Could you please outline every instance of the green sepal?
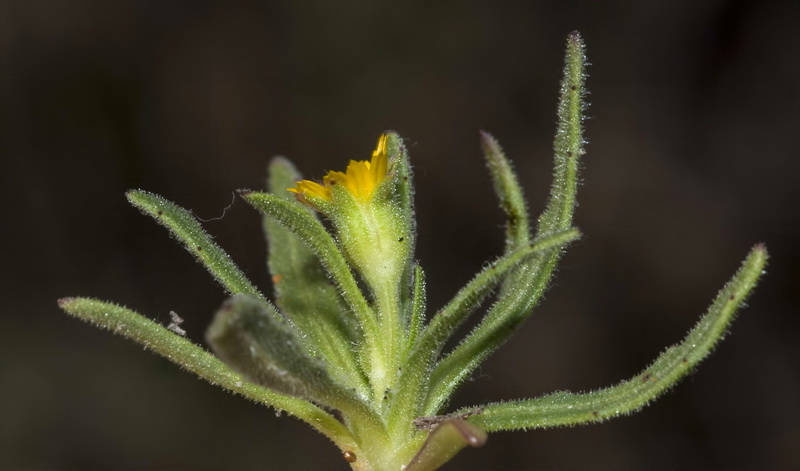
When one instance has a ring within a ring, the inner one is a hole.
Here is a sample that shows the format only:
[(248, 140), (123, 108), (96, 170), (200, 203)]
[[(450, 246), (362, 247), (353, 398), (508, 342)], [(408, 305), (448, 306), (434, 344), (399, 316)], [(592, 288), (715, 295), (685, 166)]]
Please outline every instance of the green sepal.
[(408, 471), (433, 471), (438, 469), (452, 458), (460, 451), (467, 446), (480, 447), (484, 445), (488, 438), (487, 432), (472, 423), (459, 419), (448, 419), (438, 424), (429, 434), (425, 442), (414, 457), (403, 470)]
[[(311, 354), (325, 359), (331, 374), (343, 383), (355, 387), (364, 395), (369, 389), (367, 381), (358, 363), (357, 353), (352, 346), (360, 343), (360, 329), (348, 313), (337, 290), (330, 282), (317, 256), (302, 239), (287, 229), (270, 215), (263, 214), (263, 225), (269, 249), (268, 266), (272, 276), (276, 304), (304, 335), (301, 339)], [(295, 200), (295, 196), (285, 189), (302, 178), (290, 161), (281, 157), (275, 157), (270, 164), (268, 186), (270, 192), (316, 218), (314, 212)]]
[(414, 195), (413, 174), (407, 150), (401, 137), (396, 132), (387, 132), (387, 153), (389, 161), (388, 169), (393, 190), (394, 205), (405, 228), (405, 234), (403, 242), (408, 259), (405, 265), (405, 269), (401, 284), (401, 299), (402, 309), (405, 314), (404, 322), (408, 322), (411, 314), (410, 307), (412, 291), (405, 288), (410, 286), (415, 278), (414, 273), (415, 268), (411, 262), (415, 247), (416, 237), (416, 221), (414, 209)]
[[(673, 386), (707, 356), (724, 336), (738, 309), (755, 286), (763, 272), (768, 256), (766, 249), (763, 245), (756, 245), (749, 254), (733, 277), (718, 294), (706, 313), (698, 322), (681, 343), (670, 347), (642, 372), (634, 377), (615, 386), (587, 393), (558, 392), (535, 399), (492, 404), (482, 407), (483, 413), (469, 417), (470, 421), (490, 431), (544, 428), (598, 422), (637, 411), (655, 399)], [(465, 407), (464, 412), (471, 410)]]
[(410, 237), (414, 238), (415, 221), (413, 199), (414, 195), (413, 178), (410, 162), (406, 148), (402, 139), (396, 132), (387, 132), (387, 155), (389, 160), (388, 167), (388, 171), (391, 175), (391, 180), (394, 187), (393, 191), (399, 208), (407, 225), (412, 233)]
[[(363, 202), (356, 199), (344, 185), (336, 185), (331, 189), (332, 199), (337, 203), (327, 216), (333, 223), (339, 245), (350, 263), (369, 286), (377, 299), (383, 294), (379, 292), (390, 289), (395, 298), (399, 295), (400, 281), (409, 266), (410, 258), (410, 241), (413, 245), (413, 236), (393, 194), (387, 191), (376, 191), (370, 200)], [(385, 180), (381, 186), (385, 190), (391, 183)], [(393, 298), (393, 302), (400, 301)]]
[(409, 242), (414, 242), (396, 194), (389, 191), (397, 175), (390, 175), (368, 201), (358, 201), (342, 184), (331, 188), (332, 199), (337, 202), (335, 208), (328, 215), (336, 229), (337, 241), (349, 263), (360, 276), (374, 301), (373, 305), (382, 340), (383, 358), (373, 363), (372, 385), (377, 399), (384, 397), (395, 381), (398, 367), (404, 353), (408, 315), (407, 311), (409, 292), (409, 269), (411, 257)]
[(219, 283), (231, 294), (242, 293), (255, 297), (267, 302), (263, 295), (247, 278), (235, 264), (227, 253), (221, 249), (201, 226), (191, 212), (155, 194), (140, 190), (131, 190), (126, 193), (127, 200), (133, 205), (165, 227), (179, 240), (185, 245), (186, 249), (196, 257)]
[(349, 430), (333, 416), (308, 401), (267, 389), (250, 381), (224, 364), (221, 360), (194, 343), (130, 309), (111, 303), (88, 298), (63, 298), (58, 301), (59, 306), (69, 314), (103, 329), (130, 339), (211, 383), (254, 401), (286, 412), (302, 420), (332, 440), (341, 449), (351, 448), (357, 446), (357, 440)]
[(387, 148), (389, 180), (392, 187), (392, 210), (402, 225), (404, 234), (397, 244), (402, 244), (405, 258), (398, 288), (398, 323), (401, 329), (409, 334), (404, 339), (402, 334), (398, 335), (395, 347), (402, 362), (408, 352), (408, 346), (413, 344), (422, 326), (421, 322), (425, 307), (424, 276), (420, 267), (412, 262), (416, 241), (416, 221), (414, 209), (414, 195), (413, 174), (407, 150), (401, 137), (396, 132), (387, 132)]
[(238, 294), (225, 301), (207, 330), (206, 338), (215, 352), (223, 361), (253, 382), (282, 393), (307, 399), (325, 406), (348, 412), (363, 412), (366, 408), (361, 399), (353, 391), (338, 383), (329, 375), (322, 361), (308, 355), (294, 330), (275, 313), (269, 313), (263, 303), (247, 295)]

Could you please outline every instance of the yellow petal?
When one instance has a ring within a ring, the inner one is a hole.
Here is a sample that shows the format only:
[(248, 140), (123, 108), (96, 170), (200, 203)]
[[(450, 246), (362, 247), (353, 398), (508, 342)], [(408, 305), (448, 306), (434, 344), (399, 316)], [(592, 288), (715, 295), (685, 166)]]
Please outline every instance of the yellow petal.
[(323, 186), (316, 182), (307, 180), (298, 181), (296, 188), (289, 188), (288, 191), (304, 196), (313, 196), (323, 198), (327, 200), (331, 200), (331, 193), (328, 186)]
[(387, 141), (389, 137), (385, 134), (381, 134), (376, 148), (373, 152), (371, 161), (350, 161), (345, 172), (331, 171), (323, 178), (322, 184), (307, 180), (299, 181), (296, 187), (287, 190), (303, 196), (317, 196), (331, 201), (332, 196), (331, 188), (336, 185), (343, 185), (357, 200), (368, 201), (381, 181), (385, 179), (387, 172)]

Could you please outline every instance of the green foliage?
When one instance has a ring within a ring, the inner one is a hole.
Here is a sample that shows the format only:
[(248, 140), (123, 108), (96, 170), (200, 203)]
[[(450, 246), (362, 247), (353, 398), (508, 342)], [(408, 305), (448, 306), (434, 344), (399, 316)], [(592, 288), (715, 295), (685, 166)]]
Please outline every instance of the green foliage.
[(216, 357), (180, 335), (152, 321), (135, 311), (110, 303), (88, 298), (63, 298), (58, 301), (59, 306), (69, 314), (96, 326), (127, 338), (162, 356), (211, 383), (219, 386), (254, 401), (286, 412), (306, 422), (329, 438), (340, 447), (352, 446), (355, 440), (351, 432), (329, 413), (307, 401), (265, 388), (251, 382), (228, 366)]
[[(495, 350), (507, 340), (530, 314), (547, 288), (563, 250), (554, 250), (540, 254), (518, 268), (505, 280), (500, 295), (479, 326), (452, 352), (438, 363), (431, 379), (432, 389), (429, 393), (424, 413), (428, 415), (437, 413), (459, 384)], [(585, 152), (582, 128), (585, 90), (585, 53), (582, 39), (574, 32), (568, 39), (565, 65), (558, 108), (558, 123), (554, 147), (554, 176), (547, 207), (539, 219), (536, 237), (540, 238), (571, 227), (577, 191), (579, 157)], [(520, 185), (510, 163), (504, 155), (499, 145), (490, 135), (483, 133), (482, 138), (484, 151), (496, 191), (508, 218), (506, 234), (506, 253), (527, 243), (530, 237), (528, 217)]]
[[(488, 432), (594, 423), (636, 411), (666, 391), (707, 356), (725, 334), (736, 312), (762, 275), (768, 257), (764, 245), (757, 245), (684, 341), (668, 349), (640, 374), (615, 386), (586, 393), (557, 392), (540, 398), (475, 406), (438, 416), (458, 387), (493, 351), (506, 342), (541, 300), (565, 248), (581, 235), (573, 225), (580, 159), (584, 152), (585, 56), (583, 41), (576, 32), (568, 37), (555, 141), (554, 175), (548, 203), (534, 225), (529, 215), (519, 180), (497, 141), (485, 132), (480, 137), (491, 179), (507, 218), (505, 252), (474, 277), (442, 309), (426, 319), (426, 287), (423, 270), (414, 260), (415, 229), (411, 165), (402, 139), (395, 133), (383, 134), (370, 162), (351, 161), (346, 172), (329, 172), (322, 184), (303, 180), (289, 160), (276, 157), (269, 166), (268, 192), (241, 191), (242, 198), (262, 213), (269, 252), (267, 262), (274, 286), (274, 305), (243, 274), (188, 211), (156, 195), (137, 190), (128, 192), (128, 201), (168, 229), (232, 295), (218, 311), (206, 335), (217, 357), (184, 338), (179, 329), (164, 327), (127, 308), (87, 298), (64, 298), (58, 303), (69, 314), (136, 341), (204, 379), (250, 399), (293, 414), (332, 440), (355, 470), (437, 470), (464, 447), (483, 445)], [(451, 351), (443, 354), (444, 345), (468, 318), (493, 299), (477, 326)], [(327, 219), (327, 226), (318, 218), (317, 211)]]
[[(330, 373), (342, 383), (353, 385), (362, 396), (368, 394), (369, 384), (358, 363), (358, 355), (351, 346), (360, 342), (361, 334), (358, 324), (348, 313), (347, 307), (335, 287), (329, 280), (319, 258), (299, 236), (284, 227), (277, 219), (266, 214), (263, 218), (263, 225), (269, 250), (268, 265), (272, 277), (276, 304), (302, 334), (300, 339), (309, 355), (326, 359)], [(285, 158), (274, 158), (270, 165), (268, 187), (271, 193), (291, 204), (296, 205), (294, 196), (285, 190), (302, 178), (294, 166)], [(312, 219), (317, 217), (309, 208), (301, 207)]]
[(141, 190), (130, 190), (126, 195), (130, 203), (168, 229), (178, 240), (182, 242), (187, 250), (194, 255), (229, 293), (240, 293), (247, 294), (267, 302), (259, 290), (252, 284), (235, 264), (227, 253), (220, 248), (205, 231), (191, 212), (157, 195)]
[(357, 402), (353, 395), (330, 377), (323, 362), (308, 355), (301, 345), (300, 335), (296, 332), (274, 312), (269, 312), (257, 299), (238, 293), (225, 302), (217, 313), (207, 332), (207, 339), (218, 357), (256, 383), (285, 394), (310, 399), (332, 408), (342, 409), (352, 402)]
[(471, 416), (470, 421), (490, 431), (553, 427), (602, 421), (639, 410), (671, 387), (708, 355), (726, 332), (737, 310), (754, 287), (766, 266), (767, 254), (764, 245), (757, 245), (751, 251), (735, 275), (718, 294), (706, 313), (681, 343), (671, 346), (649, 366), (636, 376), (615, 386), (586, 393), (557, 392), (537, 399), (501, 403), (482, 406), (483, 414)]
[(358, 287), (356, 279), (334, 239), (316, 217), (296, 202), (288, 201), (281, 197), (273, 194), (246, 191), (241, 193), (244, 199), (265, 215), (275, 220), (305, 243), (308, 247), (318, 258), (338, 287), (342, 296), (368, 335), (375, 335), (374, 314), (363, 294)]

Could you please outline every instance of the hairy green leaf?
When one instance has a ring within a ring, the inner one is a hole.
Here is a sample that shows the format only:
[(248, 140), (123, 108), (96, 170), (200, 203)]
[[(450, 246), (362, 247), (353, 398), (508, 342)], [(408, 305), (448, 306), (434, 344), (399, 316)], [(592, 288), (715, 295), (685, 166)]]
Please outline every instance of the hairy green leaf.
[(349, 266), (333, 238), (325, 229), (321, 222), (312, 214), (297, 205), (278, 196), (264, 193), (247, 191), (242, 193), (243, 198), (261, 212), (273, 218), (305, 242), (310, 249), (317, 255), (325, 268), (337, 284), (343, 297), (349, 306), (356, 315), (366, 334), (369, 342), (369, 336), (375, 337), (377, 332), (377, 323), (373, 312), (360, 290)]
[[(480, 325), (449, 355), (437, 365), (431, 380), (433, 387), (425, 411), (426, 415), (436, 413), (458, 385), (494, 351), (507, 340), (530, 314), (549, 285), (556, 265), (562, 254), (563, 250), (553, 250), (533, 257), (518, 268), (501, 291), (501, 295)], [(585, 88), (585, 50), (582, 38), (576, 33), (572, 33), (567, 40), (566, 60), (558, 110), (558, 122), (554, 146), (554, 177), (547, 207), (539, 219), (536, 239), (571, 227), (577, 190), (579, 158), (583, 153), (584, 142), (582, 128)], [(507, 200), (511, 208), (518, 213), (522, 211), (521, 190), (517, 189), (514, 176), (510, 171), (498, 170), (492, 172), (502, 200)], [(503, 168), (502, 153), (489, 142), (485, 144), (488, 159), (497, 161), (497, 169)], [(520, 229), (516, 229), (509, 239), (510, 247), (525, 239)]]
[(227, 366), (215, 356), (181, 336), (129, 309), (110, 303), (88, 298), (64, 298), (59, 300), (59, 306), (69, 314), (94, 325), (133, 340), (148, 349), (162, 356), (211, 383), (241, 395), (256, 402), (282, 410), (304, 421), (336, 443), (341, 448), (356, 446), (356, 440), (349, 430), (331, 415), (318, 407), (305, 400), (269, 390), (251, 382)]
[[(360, 342), (360, 329), (349, 314), (337, 290), (330, 282), (317, 256), (302, 239), (287, 229), (270, 215), (264, 213), (263, 224), (269, 249), (268, 264), (273, 280), (276, 303), (304, 335), (300, 339), (312, 355), (325, 359), (330, 372), (344, 383), (356, 386), (363, 395), (368, 391), (369, 387), (357, 359), (357, 350), (352, 347)], [(315, 217), (311, 209), (295, 201), (294, 195), (286, 190), (302, 178), (299, 173), (287, 159), (277, 157), (270, 163), (268, 187), (271, 193)]]
[(129, 202), (146, 214), (152, 217), (160, 224), (164, 226), (179, 240), (185, 245), (186, 249), (200, 261), (212, 275), (230, 294), (241, 293), (255, 297), (267, 302), (263, 295), (247, 278), (235, 264), (227, 253), (220, 248), (200, 225), (191, 212), (155, 194), (140, 190), (131, 190), (126, 193)]
[(669, 389), (706, 357), (725, 334), (737, 310), (755, 286), (763, 272), (768, 256), (764, 245), (757, 245), (752, 250), (735, 275), (718, 294), (706, 313), (689, 333), (682, 342), (669, 348), (640, 374), (615, 386), (587, 393), (558, 392), (535, 399), (493, 404), (482, 407), (483, 413), (469, 417), (470, 421), (490, 431), (553, 427), (601, 421), (637, 411)]

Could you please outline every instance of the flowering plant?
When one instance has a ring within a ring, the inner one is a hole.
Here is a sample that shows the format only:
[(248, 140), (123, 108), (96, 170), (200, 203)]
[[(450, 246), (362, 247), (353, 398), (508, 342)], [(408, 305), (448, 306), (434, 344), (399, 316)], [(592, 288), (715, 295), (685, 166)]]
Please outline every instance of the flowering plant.
[[(496, 349), (512, 335), (542, 297), (564, 248), (580, 236), (572, 224), (580, 158), (584, 153), (582, 114), (584, 107), (584, 45), (578, 33), (569, 35), (555, 142), (554, 180), (546, 208), (535, 223), (529, 219), (518, 178), (497, 142), (486, 133), (481, 134), (483, 149), (500, 204), (507, 216), (505, 252), (488, 265), (435, 314), (426, 317), (424, 273), (413, 257), (415, 231), (411, 166), (402, 139), (392, 131), (381, 135), (370, 161), (351, 161), (345, 172), (330, 171), (320, 183), (302, 179), (290, 161), (277, 157), (270, 165), (269, 192), (241, 191), (240, 196), (263, 214), (275, 297), (271, 302), (243, 274), (188, 211), (156, 195), (136, 189), (126, 195), (132, 204), (168, 228), (230, 293), (206, 333), (215, 355), (184, 338), (177, 314), (166, 328), (125, 307), (89, 298), (64, 298), (58, 301), (65, 312), (132, 339), (212, 383), (301, 419), (334, 442), (354, 470), (434, 470), (466, 446), (482, 446), (489, 432), (550, 427), (597, 422), (636, 411), (662, 393), (697, 365), (721, 338), (736, 311), (762, 274), (767, 256), (764, 245), (756, 245), (686, 338), (666, 351), (638, 375), (617, 385), (585, 393), (558, 392), (538, 398), (472, 406), (443, 413), (456, 388)], [(443, 353), (443, 347), (458, 327), (496, 292), (497, 296), (475, 329), (450, 352)], [(327, 229), (317, 214), (330, 221)]]

